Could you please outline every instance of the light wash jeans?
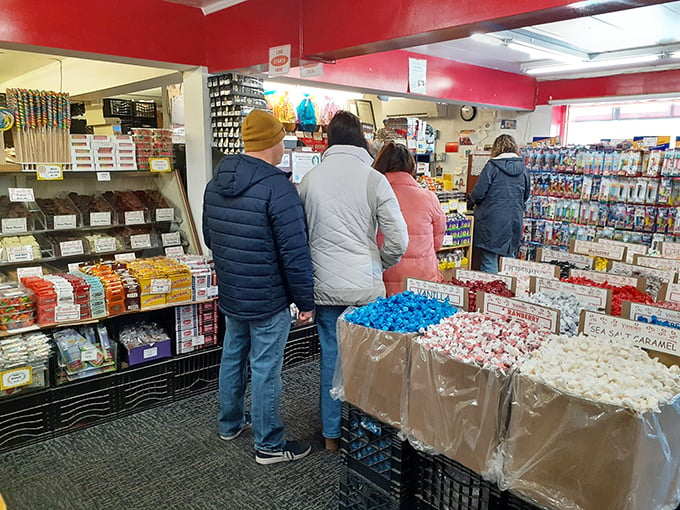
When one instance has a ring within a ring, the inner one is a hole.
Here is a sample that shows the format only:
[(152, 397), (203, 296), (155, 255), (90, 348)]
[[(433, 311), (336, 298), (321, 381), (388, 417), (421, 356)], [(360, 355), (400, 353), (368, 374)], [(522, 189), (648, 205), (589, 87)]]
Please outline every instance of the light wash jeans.
[(338, 318), (346, 310), (346, 306), (315, 306), (315, 319), (321, 347), (321, 409), (322, 431), (323, 436), (330, 439), (341, 438), (341, 401), (332, 399), (330, 392), (333, 385), (333, 379), (336, 365), (338, 350), (337, 331), (336, 326)]
[(247, 382), (247, 361), (249, 357), (252, 376), (251, 381), (251, 410), (255, 448), (260, 451), (271, 452), (281, 451), (285, 444), (283, 423), (279, 415), (279, 406), (282, 388), (281, 377), (284, 350), (291, 326), (291, 315), (287, 307), (280, 312), (264, 320), (246, 321), (226, 317), (226, 331), (221, 362), (219, 383), (220, 409), (218, 421), (220, 435), (230, 435), (237, 431), (245, 422), (244, 396)]
[(479, 249), (481, 262), (480, 267), (480, 271), (493, 274), (497, 274), (499, 271), (499, 256), (495, 253), (481, 249)]

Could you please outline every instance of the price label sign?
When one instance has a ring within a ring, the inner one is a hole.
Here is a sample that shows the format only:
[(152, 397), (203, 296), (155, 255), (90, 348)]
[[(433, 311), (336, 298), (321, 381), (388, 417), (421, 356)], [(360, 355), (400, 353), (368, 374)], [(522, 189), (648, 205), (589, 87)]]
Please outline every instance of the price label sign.
[(197, 346), (201, 346), (205, 344), (205, 339), (204, 335), (200, 335), (198, 336), (192, 337), (192, 346), (197, 347)]
[(59, 243), (60, 247), (61, 256), (67, 256), (80, 255), (84, 254), (83, 244), (82, 240), (75, 240), (71, 241), (65, 241)]
[(27, 232), (27, 218), (5, 218), (1, 220), (1, 226), (3, 234), (18, 234)]
[(166, 294), (172, 291), (172, 283), (170, 279), (152, 279), (150, 286), (150, 294)]
[(160, 208), (156, 210), (156, 222), (169, 221), (174, 221), (174, 208)]
[(90, 212), (90, 226), (111, 226), (111, 212)]
[(145, 218), (144, 211), (126, 211), (124, 215), (126, 225), (130, 225), (141, 224), (145, 223)]
[(171, 162), (170, 158), (149, 158), (150, 171), (155, 173), (170, 172), (172, 168), (171, 166)]
[(162, 242), (163, 246), (172, 246), (181, 244), (181, 239), (179, 231), (177, 232), (165, 233), (161, 234)]
[(173, 246), (165, 248), (165, 252), (166, 256), (170, 257), (173, 256), (184, 255), (184, 247), (182, 246)]
[(453, 245), (453, 235), (447, 234), (449, 235), (445, 235), (443, 239), (443, 246), (449, 246)]
[(110, 172), (106, 171), (98, 171), (97, 174), (97, 180), (100, 182), (107, 182), (111, 181), (111, 177)]
[(77, 227), (76, 215), (54, 215), (54, 230), (69, 229), (73, 229)]
[(143, 352), (143, 359), (155, 358), (158, 354), (158, 348), (156, 347), (149, 347), (151, 348), (146, 348)]
[(35, 200), (34, 190), (31, 188), (8, 188), (9, 198), (10, 202), (34, 202)]
[(76, 321), (80, 320), (80, 305), (75, 304), (73, 305), (61, 305), (55, 307), (55, 321), (58, 322)]
[(112, 237), (104, 237), (95, 239), (94, 245), (96, 253), (101, 253), (105, 252), (116, 251), (117, 246), (116, 243), (116, 239)]
[(34, 258), (33, 250), (32, 246), (20, 246), (16, 247), (11, 247), (7, 248), (7, 255), (9, 262), (21, 262), (32, 261)]
[(405, 289), (424, 296), (441, 301), (448, 300), (451, 305), (458, 307), (467, 309), (467, 303), (468, 289), (464, 287), (432, 282), (408, 277), (407, 276), (405, 284)]
[(541, 306), (511, 298), (485, 293), (478, 293), (478, 304), (479, 311), (502, 316), (512, 316), (533, 324), (539, 327), (559, 334), (560, 314), (559, 310)]
[(69, 263), (68, 266), (68, 272), (75, 272), (80, 270), (80, 262), (76, 262), (74, 263)]
[(48, 165), (39, 165), (36, 170), (36, 177), (38, 181), (45, 180), (63, 180), (63, 169), (62, 165), (58, 164), (52, 164)]
[(139, 249), (150, 248), (152, 247), (150, 234), (140, 234), (136, 235), (130, 235), (130, 242), (132, 249)]
[(20, 282), (22, 278), (34, 276), (40, 277), (43, 276), (43, 268), (40, 266), (33, 266), (29, 267), (23, 267), (17, 268), (17, 278)]
[(0, 372), (0, 390), (4, 391), (15, 388), (28, 385), (32, 383), (32, 366), (23, 366), (25, 367), (16, 368)]
[(117, 261), (131, 261), (136, 259), (136, 257), (135, 253), (125, 253), (121, 254), (116, 254), (113, 258)]
[(559, 278), (560, 270), (558, 266), (550, 264), (543, 263), (504, 257), (500, 257), (500, 272), (515, 274), (519, 275), (538, 276), (549, 279), (555, 279)]
[(81, 362), (85, 363), (86, 362), (93, 362), (97, 361), (99, 354), (98, 350), (96, 349), (87, 349), (89, 350), (82, 351), (81, 354)]

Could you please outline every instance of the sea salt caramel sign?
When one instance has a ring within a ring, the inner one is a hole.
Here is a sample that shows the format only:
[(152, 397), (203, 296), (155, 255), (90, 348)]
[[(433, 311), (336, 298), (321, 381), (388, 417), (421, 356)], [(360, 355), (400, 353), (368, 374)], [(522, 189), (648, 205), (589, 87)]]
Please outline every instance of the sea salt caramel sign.
[(642, 348), (670, 354), (676, 356), (680, 356), (680, 330), (621, 318), (585, 310), (581, 312), (580, 332), (590, 336), (601, 336), (631, 343)]
[(539, 293), (557, 296), (572, 295), (577, 298), (580, 303), (594, 306), (603, 310), (607, 310), (611, 301), (611, 290), (602, 288), (569, 283), (558, 280), (532, 277), (531, 286), (532, 293)]
[(554, 333), (559, 333), (559, 318), (560, 314), (559, 310), (554, 309), (526, 302), (511, 298), (480, 292), (477, 299), (479, 311), (502, 316), (509, 316), (516, 317), (544, 329), (549, 330)]
[(621, 261), (625, 259), (626, 251), (626, 246), (615, 246), (603, 244), (596, 242), (577, 240), (573, 240), (570, 246), (570, 251), (573, 253), (600, 257), (608, 259)]
[(447, 298), (451, 305), (467, 309), (467, 301), (468, 289), (464, 287), (432, 282), (424, 280), (407, 277), (405, 280), (405, 289), (432, 299), (444, 302)]

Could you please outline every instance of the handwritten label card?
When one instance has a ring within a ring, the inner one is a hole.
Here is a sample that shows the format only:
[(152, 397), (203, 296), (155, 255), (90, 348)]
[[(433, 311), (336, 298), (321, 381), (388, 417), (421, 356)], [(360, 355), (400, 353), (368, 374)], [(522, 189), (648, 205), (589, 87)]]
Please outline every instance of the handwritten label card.
[(592, 269), (594, 262), (593, 258), (587, 255), (582, 255), (546, 248), (539, 248), (537, 251), (537, 260), (541, 262), (552, 262), (550, 261), (567, 262), (573, 264), (579, 267)]
[(559, 325), (560, 314), (559, 310), (554, 309), (510, 298), (480, 292), (477, 299), (479, 311), (504, 316), (513, 316), (524, 320), (539, 327), (550, 331), (554, 333), (559, 333)]
[(570, 245), (570, 252), (578, 254), (587, 255), (605, 258), (620, 261), (624, 260), (626, 253), (626, 247), (622, 246), (615, 246), (603, 244), (597, 242), (578, 240), (573, 240)]
[(432, 282), (408, 277), (405, 280), (405, 290), (411, 291), (429, 298), (444, 301), (448, 298), (450, 304), (467, 310), (468, 289), (464, 287)]
[(581, 314), (581, 322), (579, 331), (587, 335), (603, 336), (612, 339), (617, 338), (646, 349), (667, 353), (676, 356), (680, 356), (680, 329), (666, 327), (644, 323), (584, 310)]

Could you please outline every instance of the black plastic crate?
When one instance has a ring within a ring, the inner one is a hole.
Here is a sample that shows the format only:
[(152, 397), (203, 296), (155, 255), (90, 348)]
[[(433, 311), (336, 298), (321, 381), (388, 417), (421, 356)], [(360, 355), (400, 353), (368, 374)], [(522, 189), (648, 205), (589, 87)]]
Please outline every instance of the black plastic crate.
[(417, 508), (427, 510), (431, 509), (462, 510), (504, 510), (504, 495), (496, 484), (486, 481), (478, 474), (466, 468), (462, 465), (442, 455), (430, 455), (418, 451), (413, 482), (414, 497)]
[(156, 118), (157, 108), (156, 103), (152, 101), (145, 102), (135, 101), (133, 104), (134, 113), (133, 114), (135, 118), (147, 118), (154, 119)]
[(119, 389), (118, 393), (119, 403), (119, 415), (130, 414), (145, 409), (165, 404), (173, 401), (173, 373), (171, 361), (162, 361), (158, 363), (130, 369), (120, 372), (119, 377)]
[(207, 391), (217, 389), (219, 380), (219, 372), (222, 350), (221, 348), (209, 348), (175, 358), (174, 377), (173, 383), (175, 399), (179, 399)]
[(129, 100), (106, 98), (103, 101), (103, 117), (132, 117), (134, 112), (133, 102)]
[(0, 399), (0, 451), (6, 450), (50, 438), (52, 434), (52, 409), (49, 403), (50, 393), (49, 390), (36, 393), (23, 394), (19, 396)]
[(338, 497), (340, 510), (397, 510), (410, 508), (407, 504), (401, 501), (378, 487), (362, 476), (348, 469), (344, 469), (340, 478), (340, 485)]
[(54, 430), (57, 434), (69, 432), (75, 429), (109, 421), (116, 418), (118, 410), (118, 373), (114, 373), (101, 376), (88, 378), (78, 382), (68, 383), (53, 389), (53, 399), (52, 403), (54, 420)]
[(382, 422), (358, 408), (345, 402), (342, 408), (342, 449), (346, 464), (348, 468), (360, 474), (381, 488), (396, 497), (401, 497), (411, 490), (411, 483), (412, 465), (415, 458), (415, 452), (409, 443), (399, 438), (397, 429)]
[(284, 359), (283, 363), (286, 367), (310, 361), (318, 358), (320, 353), (320, 344), (316, 324), (293, 329), (290, 332), (284, 352)]

